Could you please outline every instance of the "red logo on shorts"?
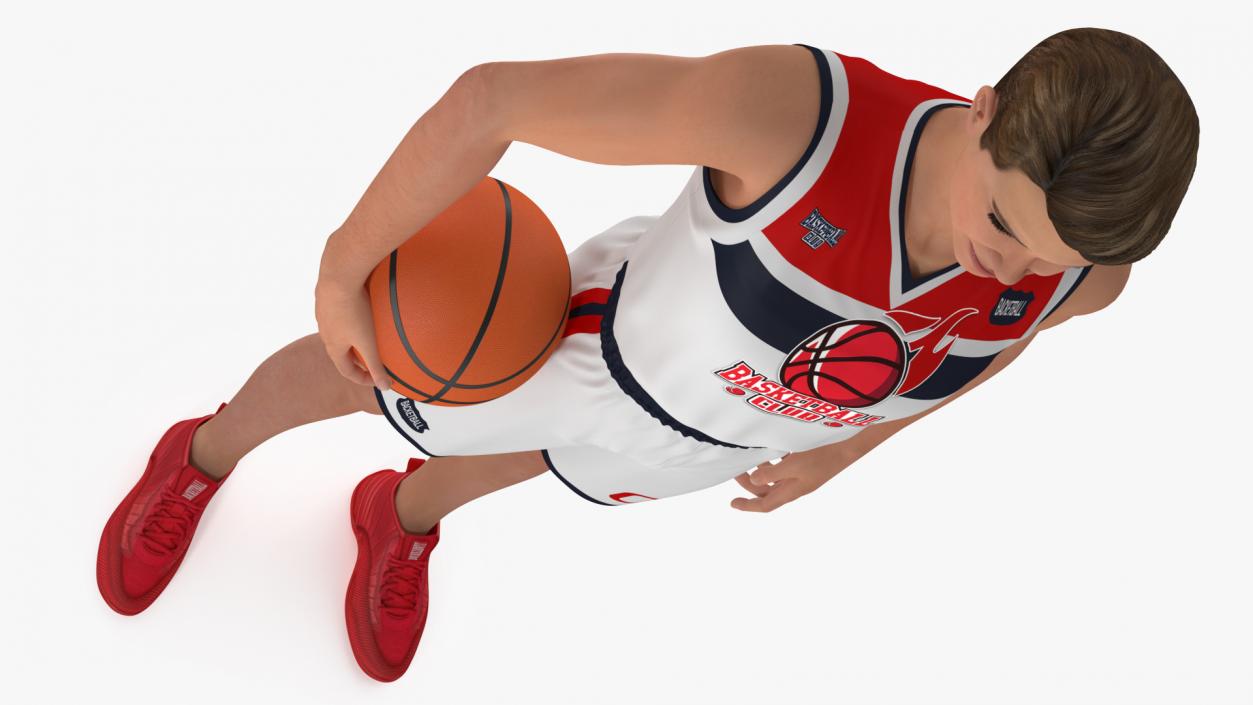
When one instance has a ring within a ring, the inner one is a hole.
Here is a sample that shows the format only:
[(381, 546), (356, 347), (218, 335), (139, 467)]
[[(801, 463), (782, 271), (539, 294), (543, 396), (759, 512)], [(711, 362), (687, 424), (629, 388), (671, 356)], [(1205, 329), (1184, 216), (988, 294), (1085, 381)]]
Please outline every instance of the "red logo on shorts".
[(624, 492), (612, 493), (609, 498), (620, 503), (634, 503), (651, 500), (655, 500), (656, 498), (639, 494), (632, 492)]

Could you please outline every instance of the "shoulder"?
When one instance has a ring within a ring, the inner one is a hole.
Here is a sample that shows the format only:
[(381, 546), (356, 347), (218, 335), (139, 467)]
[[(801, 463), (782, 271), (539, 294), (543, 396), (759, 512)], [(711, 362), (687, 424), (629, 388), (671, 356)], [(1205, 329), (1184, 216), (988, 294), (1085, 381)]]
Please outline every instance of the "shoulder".
[(1039, 329), (1051, 327), (1077, 315), (1085, 315), (1101, 310), (1116, 300), (1124, 289), (1129, 277), (1132, 265), (1104, 265), (1094, 264), (1081, 282), (1059, 307), (1047, 316), (1044, 322), (1040, 324)]
[(741, 199), (764, 192), (781, 179), (804, 156), (819, 127), (823, 100), (823, 83), (819, 63), (824, 60), (820, 51), (801, 45), (762, 45), (736, 48), (705, 58), (714, 69), (706, 72), (709, 90), (727, 90), (730, 83), (739, 94), (735, 119), (744, 125), (735, 144), (735, 157), (721, 173), (711, 167), (715, 181), (727, 181), (740, 185)]

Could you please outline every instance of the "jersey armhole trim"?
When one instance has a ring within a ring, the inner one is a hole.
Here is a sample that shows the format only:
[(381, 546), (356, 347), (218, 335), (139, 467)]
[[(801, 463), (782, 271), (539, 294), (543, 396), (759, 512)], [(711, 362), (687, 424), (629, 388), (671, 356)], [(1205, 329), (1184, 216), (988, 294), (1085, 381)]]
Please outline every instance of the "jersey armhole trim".
[(1069, 297), (1074, 293), (1090, 272), (1093, 265), (1088, 265), (1083, 267), (1078, 277), (1074, 283), (1053, 308), (1046, 313), (1039, 320), (1040, 324), (1044, 321), (1062, 306)]
[(806, 151), (788, 173), (783, 176), (772, 188), (752, 203), (742, 208), (732, 208), (723, 203), (715, 193), (711, 177), (711, 169), (707, 166), (702, 166), (703, 189), (710, 208), (723, 221), (734, 223), (743, 222), (757, 213), (783, 190), (801, 171), (815, 152), (830, 119), (833, 96), (831, 69), (824, 51), (808, 45), (798, 43), (793, 46), (802, 46), (810, 50), (818, 66), (821, 94), (819, 115), (816, 127)]

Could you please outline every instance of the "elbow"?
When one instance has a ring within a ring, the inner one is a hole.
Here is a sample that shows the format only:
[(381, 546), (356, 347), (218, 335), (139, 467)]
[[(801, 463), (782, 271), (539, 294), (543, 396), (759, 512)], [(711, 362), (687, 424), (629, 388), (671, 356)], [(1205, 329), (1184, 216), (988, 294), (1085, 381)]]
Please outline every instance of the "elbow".
[(501, 112), (495, 104), (498, 93), (492, 89), (492, 77), (496, 72), (498, 64), (486, 63), (476, 65), (464, 71), (452, 84), (439, 101), (454, 115), (453, 119), (463, 128), (472, 129), (476, 138), (496, 138), (503, 134), (499, 118)]

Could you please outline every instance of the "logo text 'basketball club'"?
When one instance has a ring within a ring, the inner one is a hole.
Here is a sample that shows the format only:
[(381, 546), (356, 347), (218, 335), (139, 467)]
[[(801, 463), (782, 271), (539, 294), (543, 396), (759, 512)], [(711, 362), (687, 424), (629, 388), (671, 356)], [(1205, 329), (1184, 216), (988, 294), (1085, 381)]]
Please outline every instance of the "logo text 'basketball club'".
[(841, 237), (845, 234), (846, 230), (833, 225), (823, 218), (818, 209), (814, 208), (811, 212), (800, 224), (808, 230), (801, 240), (814, 249), (818, 249), (824, 242), (832, 247), (836, 245)]

